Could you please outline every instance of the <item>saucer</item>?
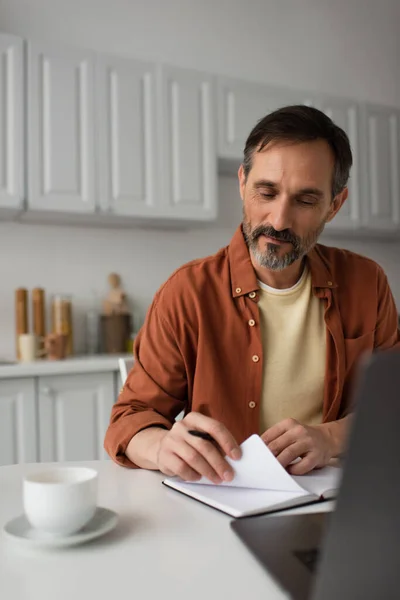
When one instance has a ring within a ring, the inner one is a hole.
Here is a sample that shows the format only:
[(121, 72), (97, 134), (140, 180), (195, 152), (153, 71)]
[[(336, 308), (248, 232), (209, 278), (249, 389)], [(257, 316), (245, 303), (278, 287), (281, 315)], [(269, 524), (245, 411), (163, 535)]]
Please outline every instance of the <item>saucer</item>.
[(98, 506), (92, 519), (81, 529), (76, 533), (66, 536), (58, 537), (51, 534), (34, 529), (28, 521), (24, 514), (8, 522), (4, 527), (4, 531), (8, 536), (25, 545), (46, 548), (57, 548), (73, 546), (87, 542), (103, 535), (115, 528), (118, 520), (118, 516), (114, 511)]

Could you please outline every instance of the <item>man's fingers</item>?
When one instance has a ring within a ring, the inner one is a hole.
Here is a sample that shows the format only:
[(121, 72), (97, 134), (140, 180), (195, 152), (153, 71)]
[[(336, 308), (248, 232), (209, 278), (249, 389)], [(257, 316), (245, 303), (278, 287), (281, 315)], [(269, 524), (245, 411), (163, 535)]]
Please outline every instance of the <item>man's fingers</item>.
[(303, 475), (309, 472), (314, 469), (317, 465), (317, 460), (313, 453), (310, 453), (305, 456), (297, 463), (288, 467), (288, 472), (292, 475)]
[(221, 453), (212, 442), (188, 435), (188, 442), (204, 459), (209, 466), (213, 473), (215, 473), (220, 480), (215, 483), (219, 483), (223, 480), (230, 481), (234, 478), (234, 471), (227, 461), (226, 461)]
[(299, 457), (303, 457), (311, 449), (308, 443), (304, 441), (300, 441), (292, 444), (283, 450), (277, 457), (277, 459), (284, 468), (288, 467), (288, 465)]
[(282, 435), (299, 423), (293, 419), (285, 419), (270, 428), (261, 436), (264, 442), (268, 445)]
[(292, 428), (284, 433), (274, 440), (268, 444), (267, 443), (268, 447), (275, 456), (278, 456), (286, 448), (298, 440), (297, 434), (296, 432), (296, 428)]
[[(222, 482), (223, 478), (221, 475), (227, 470), (223, 466), (218, 470), (213, 468), (213, 463), (227, 464), (216, 448), (211, 443), (204, 440), (199, 440), (199, 442), (203, 442), (207, 447), (209, 446), (211, 450), (210, 454), (215, 454), (217, 458), (213, 457), (214, 461), (210, 461), (209, 457), (195, 447), (195, 444), (181, 442), (175, 451), (182, 460), (196, 472), (205, 477), (214, 483), (218, 484)], [(197, 444), (201, 447), (201, 444)]]
[(165, 459), (165, 464), (160, 465), (160, 470), (164, 473), (170, 476), (171, 474), (178, 475), (182, 479), (186, 481), (197, 481), (200, 479), (201, 475), (189, 466), (187, 463), (174, 453), (170, 452)]
[(224, 454), (235, 460), (241, 457), (241, 449), (232, 435), (223, 424), (211, 418), (196, 412), (191, 412), (185, 417), (183, 421), (188, 428), (198, 429), (210, 434), (220, 447)]

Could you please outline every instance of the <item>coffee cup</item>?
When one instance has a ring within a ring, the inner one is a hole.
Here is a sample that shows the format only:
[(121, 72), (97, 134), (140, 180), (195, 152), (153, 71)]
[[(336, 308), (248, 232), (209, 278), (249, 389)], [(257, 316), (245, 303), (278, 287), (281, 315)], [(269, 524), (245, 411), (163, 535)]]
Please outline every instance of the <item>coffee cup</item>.
[(26, 516), (32, 527), (44, 533), (59, 537), (71, 535), (85, 526), (92, 518), (96, 512), (97, 489), (97, 471), (89, 468), (61, 467), (34, 473), (25, 477), (23, 483), (23, 503)]

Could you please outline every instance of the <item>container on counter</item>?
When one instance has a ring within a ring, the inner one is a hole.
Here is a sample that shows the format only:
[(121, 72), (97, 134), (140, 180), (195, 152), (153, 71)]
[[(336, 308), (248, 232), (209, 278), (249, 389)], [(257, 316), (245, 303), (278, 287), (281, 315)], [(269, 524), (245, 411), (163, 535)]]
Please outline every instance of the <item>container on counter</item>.
[(46, 333), (45, 304), (45, 293), (43, 289), (39, 288), (32, 289), (32, 309), (33, 329), (33, 333), (37, 336), (38, 344), (38, 358), (44, 355), (43, 351), (44, 349), (44, 340)]
[(57, 334), (63, 334), (67, 336), (66, 356), (71, 356), (73, 353), (73, 335), (72, 312), (72, 300), (70, 295), (53, 295), (51, 302), (52, 329), (52, 333)]
[(15, 292), (15, 316), (16, 338), (16, 351), (17, 359), (20, 360), (19, 336), (23, 334), (27, 334), (29, 329), (28, 318), (28, 293), (27, 289), (23, 288), (18, 288)]

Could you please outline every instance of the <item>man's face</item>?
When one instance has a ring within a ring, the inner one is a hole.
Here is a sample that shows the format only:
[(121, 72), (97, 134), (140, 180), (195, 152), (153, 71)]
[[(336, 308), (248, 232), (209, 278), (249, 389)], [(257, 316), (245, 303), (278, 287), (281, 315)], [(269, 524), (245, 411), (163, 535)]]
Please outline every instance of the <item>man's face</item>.
[(275, 270), (281, 270), (289, 266), (309, 252), (322, 232), (327, 221), (331, 220), (347, 197), (347, 188), (332, 201), (332, 181), (334, 165), (334, 156), (328, 144), (323, 140), (302, 143), (278, 142), (269, 144), (262, 152), (254, 152), (251, 169), (246, 181), (242, 166), (239, 170), (240, 191), (243, 203), (243, 229), (246, 240), (253, 256), (259, 266)]

